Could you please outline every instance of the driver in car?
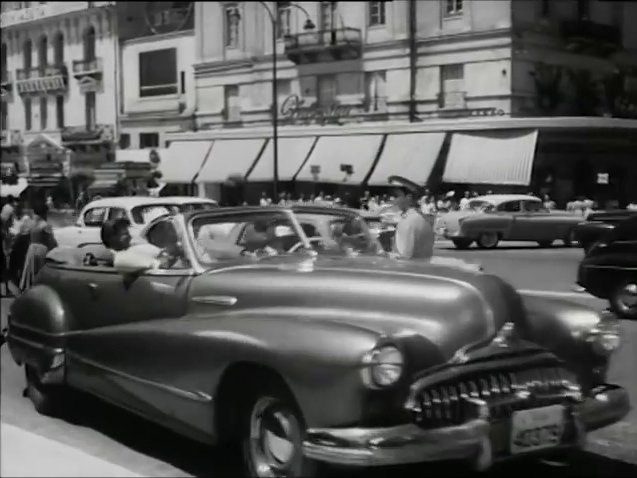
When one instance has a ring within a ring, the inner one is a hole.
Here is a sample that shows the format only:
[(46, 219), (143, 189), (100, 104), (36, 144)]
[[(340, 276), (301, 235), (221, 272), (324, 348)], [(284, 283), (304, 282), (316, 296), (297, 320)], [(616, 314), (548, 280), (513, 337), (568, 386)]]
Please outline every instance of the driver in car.
[(133, 273), (153, 269), (169, 267), (174, 261), (170, 254), (164, 250), (152, 244), (146, 243), (131, 245), (131, 235), (129, 231), (130, 222), (124, 218), (105, 221), (101, 229), (101, 239), (106, 248), (112, 252), (114, 268), (119, 272), (126, 273)]

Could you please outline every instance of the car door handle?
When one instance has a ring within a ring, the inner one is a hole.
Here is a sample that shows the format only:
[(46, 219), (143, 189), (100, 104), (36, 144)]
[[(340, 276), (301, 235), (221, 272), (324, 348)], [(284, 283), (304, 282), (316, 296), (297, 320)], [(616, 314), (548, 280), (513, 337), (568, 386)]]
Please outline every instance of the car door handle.
[(94, 283), (88, 283), (87, 286), (91, 295), (93, 298), (97, 298), (98, 290), (98, 285)]

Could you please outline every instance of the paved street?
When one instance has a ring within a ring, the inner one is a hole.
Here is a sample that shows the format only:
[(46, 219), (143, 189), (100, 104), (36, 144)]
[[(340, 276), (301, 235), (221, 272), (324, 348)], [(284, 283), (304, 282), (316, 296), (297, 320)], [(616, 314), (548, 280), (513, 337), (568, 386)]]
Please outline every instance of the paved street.
[[(7, 349), (3, 346), (1, 354), (2, 366), (1, 379), (1, 408), (2, 422), (28, 431), (130, 470), (130, 475), (159, 476), (227, 476), (236, 470), (234, 460), (221, 450), (210, 450), (88, 397), (76, 402), (74, 417), (62, 420), (39, 416), (26, 398), (21, 397), (24, 381), (21, 370), (16, 367), (9, 356)], [(531, 245), (516, 244), (491, 251), (476, 250), (457, 251), (447, 242), (439, 242), (436, 254), (482, 263), (486, 270), (502, 276), (519, 289), (568, 298), (600, 309), (604, 307), (604, 302), (573, 291), (573, 281), (578, 262), (582, 254), (581, 250), (557, 247), (543, 250)], [(539, 465), (533, 467), (533, 473), (566, 476), (635, 476), (637, 469), (621, 463), (628, 462), (637, 465), (637, 409), (622, 422), (590, 436), (589, 451), (578, 458), (575, 465), (567, 468)], [(614, 362), (610, 376), (611, 381), (622, 385), (628, 389), (633, 403), (637, 403), (637, 376), (633, 370), (637, 360), (637, 322), (624, 322), (624, 343)], [(406, 471), (393, 469), (373, 471), (362, 475), (382, 476)], [(4, 327), (10, 299), (2, 299), (2, 322)], [(493, 474), (511, 474), (510, 465), (496, 470)], [(24, 460), (34, 460), (33, 454), (24, 451)]]

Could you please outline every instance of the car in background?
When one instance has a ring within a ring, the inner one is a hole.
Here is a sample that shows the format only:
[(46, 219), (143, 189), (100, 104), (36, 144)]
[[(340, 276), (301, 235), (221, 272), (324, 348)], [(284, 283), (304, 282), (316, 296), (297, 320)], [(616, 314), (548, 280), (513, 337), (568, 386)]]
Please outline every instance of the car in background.
[(40, 413), (56, 415), (77, 402), (68, 389), (81, 389), (207, 445), (236, 444), (245, 467), (240, 476), (298, 478), (324, 475), (319, 464), (363, 467), (457, 460), (482, 470), (501, 460), (548, 455), (584, 446), (587, 433), (621, 420), (630, 410), (629, 396), (622, 387), (607, 383), (606, 372), (622, 336), (615, 316), (561, 300), (522, 295), (500, 278), (468, 268), (389, 258), (358, 213), (339, 208), (267, 206), (217, 209), (156, 217), (141, 234), (167, 256), (158, 268), (132, 274), (107, 262), (84, 261), (82, 248), (66, 248), (56, 259), (52, 250), (33, 287), (12, 302), (6, 340), (14, 361), (25, 368), (28, 397)]
[(127, 218), (131, 224), (130, 231), (134, 241), (137, 239), (143, 227), (159, 215), (172, 213), (214, 208), (218, 208), (218, 203), (212, 199), (183, 196), (162, 197), (158, 198), (143, 196), (124, 196), (120, 197), (108, 197), (95, 200), (86, 205), (80, 213), (74, 225), (55, 229), (54, 234), (59, 246), (76, 247), (86, 244), (101, 243), (100, 233), (102, 224), (107, 220), (121, 218)]
[(614, 229), (617, 224), (628, 218), (637, 216), (637, 210), (630, 210), (621, 210), (594, 212), (589, 214), (584, 221), (578, 224), (574, 230), (574, 237), (581, 247), (587, 252), (597, 243), (604, 240)]
[(571, 213), (559, 211), (551, 211), (544, 208), (541, 200), (535, 196), (510, 194), (512, 195), (488, 195), (475, 198), (470, 201), (468, 209), (449, 212), (440, 217), (437, 224), (439, 234), (452, 241), (457, 249), (467, 249), (475, 242), (482, 249), (493, 249), (502, 241), (535, 241), (542, 247), (549, 247), (554, 241), (559, 240), (569, 247), (575, 243), (574, 228), (582, 219)]
[(597, 297), (608, 300), (613, 311), (620, 316), (629, 319), (637, 319), (637, 214), (620, 221), (612, 230), (606, 232), (603, 238), (590, 248), (585, 258), (581, 261), (578, 271), (577, 284), (586, 289), (587, 292)]

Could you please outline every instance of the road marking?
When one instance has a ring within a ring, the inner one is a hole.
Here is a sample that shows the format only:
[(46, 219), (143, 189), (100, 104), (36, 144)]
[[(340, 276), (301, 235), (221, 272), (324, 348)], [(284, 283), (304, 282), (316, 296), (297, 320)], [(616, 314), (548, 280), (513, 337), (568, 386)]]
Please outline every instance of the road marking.
[(518, 292), (523, 294), (532, 295), (552, 297), (570, 298), (585, 299), (597, 299), (597, 298), (587, 293), (583, 292), (566, 292), (548, 291), (542, 290), (522, 289), (518, 289)]

